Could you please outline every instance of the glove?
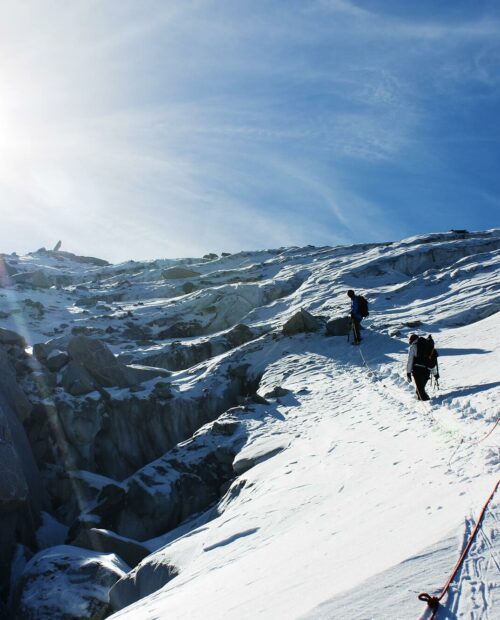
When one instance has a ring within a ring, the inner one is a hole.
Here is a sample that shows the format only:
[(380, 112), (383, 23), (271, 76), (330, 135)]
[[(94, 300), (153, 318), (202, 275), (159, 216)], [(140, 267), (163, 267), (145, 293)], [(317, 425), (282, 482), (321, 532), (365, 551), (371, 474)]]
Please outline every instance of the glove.
[(407, 381), (410, 382), (412, 381), (412, 378), (411, 373), (407, 373)]

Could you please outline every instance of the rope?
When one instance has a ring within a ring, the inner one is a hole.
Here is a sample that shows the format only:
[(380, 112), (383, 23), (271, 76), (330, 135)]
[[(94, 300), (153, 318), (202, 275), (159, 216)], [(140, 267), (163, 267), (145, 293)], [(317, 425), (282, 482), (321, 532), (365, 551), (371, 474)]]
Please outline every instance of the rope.
[(499, 416), (490, 431), (483, 437), (478, 441), (473, 443), (472, 445), (477, 445), (479, 444), (491, 435), (499, 423), (500, 421), (500, 416)]
[[(500, 481), (498, 480), (483, 507), (480, 514), (475, 527), (464, 549), (451, 574), (441, 592), (438, 596), (432, 596), (427, 593), (420, 593), (418, 596), (419, 600), (427, 603), (428, 607), (432, 610), (432, 614), (428, 620), (434, 620), (442, 599), (445, 595), (459, 570), (476, 536), (489, 503), (497, 491)], [(483, 437), (478, 441), (471, 444), (476, 445), (480, 443), (490, 436), (498, 425), (500, 421), (500, 417), (498, 417), (492, 429)], [(358, 349), (364, 364), (370, 373), (377, 377), (378, 373), (369, 366), (360, 347)], [(451, 460), (465, 440), (463, 437), (450, 459)], [(419, 402), (423, 405), (423, 401)]]
[(418, 599), (427, 603), (428, 607), (433, 611), (429, 619), (429, 620), (433, 620), (435, 617), (441, 601), (459, 570), (473, 542), (489, 503), (497, 491), (500, 482), (500, 478), (496, 483), (491, 493), (485, 503), (477, 520), (476, 525), (463, 551), (439, 596), (432, 596), (425, 592), (418, 595)]

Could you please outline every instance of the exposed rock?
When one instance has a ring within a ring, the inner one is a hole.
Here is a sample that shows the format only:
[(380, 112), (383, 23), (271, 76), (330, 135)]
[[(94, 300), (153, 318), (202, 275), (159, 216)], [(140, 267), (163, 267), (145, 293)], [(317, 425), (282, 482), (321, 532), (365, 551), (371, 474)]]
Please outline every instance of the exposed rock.
[[(134, 382), (129, 375), (126, 367), (119, 362), (105, 344), (97, 339), (81, 336), (75, 336), (69, 340), (67, 350), (72, 362), (76, 362), (80, 366), (96, 381), (98, 385), (105, 387), (117, 386), (118, 387), (128, 387)], [(82, 375), (82, 386), (86, 379)], [(72, 364), (72, 369), (76, 367)]]
[(173, 342), (154, 354), (143, 358), (143, 362), (150, 365), (163, 368), (174, 371), (185, 369), (228, 351), (236, 347), (255, 339), (257, 337), (252, 330), (245, 325), (239, 324), (224, 334), (210, 337), (206, 339), (192, 343)]
[(43, 551), (34, 556), (25, 567), (16, 589), (13, 606), (14, 620), (50, 620), (68, 618), (83, 620), (102, 620), (110, 613), (108, 601), (110, 588), (129, 571), (129, 567), (114, 554), (106, 554), (65, 545), (61, 545)]
[(162, 277), (167, 280), (176, 279), (181, 279), (192, 278), (197, 277), (201, 275), (200, 273), (189, 269), (184, 267), (177, 266), (166, 269), (162, 272)]
[(131, 321), (126, 323), (126, 329), (122, 332), (122, 336), (127, 339), (134, 340), (138, 342), (151, 340), (154, 336), (150, 327), (137, 325)]
[(9, 277), (19, 272), (13, 265), (5, 260), (5, 255), (0, 255), (0, 286), (7, 286), (9, 282)]
[(185, 282), (182, 286), (182, 291), (186, 294), (188, 294), (196, 290), (198, 288), (191, 282)]
[(43, 304), (38, 301), (34, 301), (28, 298), (23, 301), (30, 314), (33, 318), (40, 319), (44, 316), (45, 312), (45, 308)]
[(170, 376), (171, 373), (165, 369), (151, 366), (135, 364), (130, 364), (125, 366), (128, 372), (128, 375), (132, 383), (139, 383), (163, 376), (163, 377)]
[(173, 324), (167, 329), (161, 331), (158, 335), (159, 338), (186, 338), (201, 335), (204, 331), (204, 326), (198, 321), (195, 320), (191, 321), (180, 321)]
[(162, 381), (156, 383), (152, 393), (157, 397), (161, 399), (168, 399), (173, 398), (172, 388), (169, 383)]
[(92, 528), (88, 530), (82, 530), (75, 539), (71, 540), (71, 545), (103, 552), (114, 553), (126, 562), (132, 568), (136, 566), (140, 561), (150, 553), (149, 549), (134, 540), (120, 536), (111, 531)]
[(108, 261), (94, 257), (88, 256), (82, 256), (76, 255), (70, 252), (58, 250), (57, 252), (45, 251), (48, 256), (52, 255), (57, 258), (67, 258), (75, 262), (83, 264), (88, 264), (98, 266), (107, 266), (111, 264)]
[(253, 332), (247, 325), (242, 324), (238, 324), (230, 330), (225, 334), (225, 338), (226, 338), (231, 347), (236, 347), (246, 343), (256, 338)]
[(338, 317), (331, 320), (327, 322), (326, 327), (326, 333), (331, 336), (345, 336), (349, 334), (351, 330), (351, 321), (349, 317)]
[(62, 379), (61, 384), (65, 391), (74, 396), (88, 394), (96, 389), (96, 384), (93, 378), (81, 364), (71, 360), (66, 367)]
[(32, 406), (16, 382), (16, 376), (4, 348), (0, 346), (0, 470), (1, 474), (0, 479), (0, 599), (4, 596), (10, 570), (10, 564), (16, 543), (33, 544), (36, 528), (39, 522), (44, 496), (43, 487), (25, 431), (21, 422), (31, 412)]
[(218, 257), (219, 256), (215, 253), (208, 253), (203, 256), (203, 259), (211, 261), (212, 260), (216, 260)]
[(247, 400), (253, 403), (258, 404), (268, 405), (270, 403), (269, 402), (266, 398), (262, 396), (257, 393), (254, 393), (246, 397), (245, 402)]
[(28, 498), (28, 487), (22, 471), (22, 465), (13, 445), (11, 436), (5, 420), (6, 419), (0, 418), (0, 469), (3, 473), (0, 477), (0, 515), (16, 511), (26, 503)]
[(215, 435), (230, 436), (236, 432), (239, 427), (238, 421), (234, 420), (216, 420), (212, 425), (210, 432)]
[(11, 279), (14, 284), (26, 284), (36, 288), (50, 288), (53, 283), (49, 277), (41, 270), (37, 270), (32, 272), (20, 272), (13, 275)]
[(276, 398), (283, 397), (289, 394), (290, 390), (287, 389), (280, 386), (276, 386), (275, 388), (270, 391), (265, 393), (264, 396), (265, 399), (272, 398)]
[(312, 332), (320, 329), (321, 325), (318, 319), (302, 308), (290, 318), (283, 326), (283, 333), (288, 336), (303, 332)]
[(54, 252), (58, 252), (60, 249), (63, 241), (59, 240), (54, 247), (52, 251)]
[(52, 351), (57, 350), (62, 351), (66, 351), (71, 336), (59, 336), (48, 341), (44, 343), (35, 343), (33, 346), (33, 354), (40, 363), (45, 364), (47, 358)]
[(31, 281), (32, 285), (37, 288), (49, 288), (53, 285), (52, 281), (43, 271), (37, 270), (33, 274)]
[(24, 421), (28, 416), (32, 409), (32, 405), (21, 388), (19, 386), (16, 379), (16, 374), (11, 364), (7, 354), (4, 348), (0, 346), (0, 394), (6, 405), (10, 406), (17, 416), (19, 420)]
[(172, 564), (159, 557), (153, 560), (140, 564), (133, 570), (118, 581), (110, 590), (110, 604), (114, 612), (117, 611), (147, 596), (160, 589), (179, 574), (178, 569)]
[(51, 351), (47, 357), (46, 365), (49, 370), (53, 372), (58, 372), (61, 368), (67, 364), (69, 360), (69, 356), (66, 352), (55, 349), (56, 350)]
[(18, 346), (24, 349), (27, 345), (24, 337), (13, 331), (0, 327), (0, 344), (5, 345), (13, 345)]

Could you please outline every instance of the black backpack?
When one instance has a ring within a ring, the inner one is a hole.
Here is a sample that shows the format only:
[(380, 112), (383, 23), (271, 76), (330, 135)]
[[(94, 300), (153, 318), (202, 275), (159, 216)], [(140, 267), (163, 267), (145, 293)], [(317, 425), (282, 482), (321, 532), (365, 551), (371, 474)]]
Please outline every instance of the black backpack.
[(369, 317), (368, 302), (364, 296), (360, 295), (358, 297), (357, 295), (358, 304), (358, 308), (360, 315), (364, 318)]
[(435, 348), (435, 344), (431, 335), (427, 338), (420, 336), (417, 341), (417, 363), (431, 369), (437, 366), (438, 351)]

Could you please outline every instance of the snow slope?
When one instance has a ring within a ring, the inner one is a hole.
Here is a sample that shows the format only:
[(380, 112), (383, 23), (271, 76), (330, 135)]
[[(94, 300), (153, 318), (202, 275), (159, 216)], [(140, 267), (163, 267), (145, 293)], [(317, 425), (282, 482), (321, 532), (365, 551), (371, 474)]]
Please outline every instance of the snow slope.
[[(391, 368), (403, 375), (404, 348), (391, 352), (392, 364), (383, 361), (387, 338), (369, 332), (360, 351), (345, 342), (314, 335), (298, 337), (284, 345), (283, 357), (267, 369), (262, 382), (266, 385), (282, 385), (294, 394), (283, 398), (271, 421), (248, 448), (248, 454), (281, 444), (284, 450), (243, 474), (246, 482), (237, 499), (219, 517), (157, 551), (180, 569), (180, 575), (155, 594), (112, 617), (121, 618), (296, 618), (415, 618), (424, 608), (414, 592), (437, 590), (454, 564), (464, 535), (464, 519), (472, 520), (490, 491), (498, 473), (498, 439), (476, 447), (468, 442), (482, 435), (498, 414), (500, 401), (499, 361), (498, 350), (499, 314), (469, 327), (452, 330), (438, 340), (448, 343), (460, 343), (460, 349), (445, 346), (442, 359), (443, 387), (431, 408), (416, 404), (412, 392)], [(485, 542), (482, 560), (475, 559), (475, 580), (469, 584), (470, 592), (456, 603), (458, 617), (496, 617), (493, 611), (498, 594), (493, 585), (498, 575), (490, 571), (495, 557)], [(486, 521), (484, 530), (498, 553), (494, 519)], [(362, 353), (375, 374), (363, 364)], [(462, 437), (467, 441), (456, 450)]]
[[(146, 574), (150, 566), (175, 566), (175, 578), (111, 617), (138, 620), (156, 618), (256, 618), (413, 619), (425, 612), (425, 604), (416, 599), (419, 592), (436, 593), (443, 586), (483, 504), (498, 478), (500, 427), (493, 428), (500, 411), (500, 230), (467, 234), (435, 234), (394, 243), (331, 248), (292, 248), (234, 255), (208, 261), (197, 259), (151, 261), (111, 266), (82, 263), (71, 257), (42, 253), (6, 259), (22, 272), (40, 270), (54, 279), (54, 270), (66, 279), (49, 288), (11, 287), (0, 293), (0, 326), (21, 331), (30, 344), (73, 333), (86, 333), (104, 340), (119, 358), (137, 364), (162, 354), (171, 373), (170, 382), (177, 395), (188, 398), (220, 390), (218, 369), (225, 364), (247, 365), (262, 397), (280, 385), (288, 394), (229, 411), (232, 419), (245, 428), (234, 465), (239, 474), (216, 506), (189, 518), (177, 528), (143, 543), (152, 551), (129, 575)], [(495, 496), (472, 551), (452, 585), (437, 618), (497, 618), (499, 569), (498, 500)], [(361, 347), (352, 347), (345, 337), (327, 337), (321, 332), (284, 337), (281, 325), (301, 307), (324, 319), (348, 312), (347, 288), (362, 292), (371, 302)], [(418, 403), (405, 375), (407, 336), (412, 332), (433, 333), (440, 353), (440, 387), (431, 392), (432, 404)], [(220, 340), (239, 321), (252, 328), (253, 341), (229, 348)], [(185, 266), (200, 275), (172, 281), (161, 275), (171, 266)], [(109, 389), (112, 398), (123, 398), (123, 391)], [(176, 459), (186, 449), (193, 444), (178, 445)], [(152, 392), (155, 381), (145, 384), (144, 393)], [(176, 350), (177, 367), (170, 367)]]

